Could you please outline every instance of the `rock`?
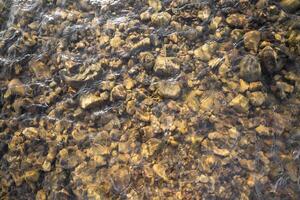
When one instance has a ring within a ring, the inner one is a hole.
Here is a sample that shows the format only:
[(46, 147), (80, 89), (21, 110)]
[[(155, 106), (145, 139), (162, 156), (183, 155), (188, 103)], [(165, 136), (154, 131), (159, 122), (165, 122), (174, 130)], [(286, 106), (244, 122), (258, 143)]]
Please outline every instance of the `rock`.
[(251, 82), (255, 81), (260, 80), (261, 76), (261, 67), (257, 57), (251, 55), (247, 55), (243, 57), (239, 64), (240, 72), (240, 77), (246, 81)]
[(118, 85), (114, 87), (111, 92), (110, 97), (111, 101), (124, 100), (126, 99), (127, 93), (125, 87), (122, 85)]
[(250, 93), (248, 97), (249, 97), (250, 103), (255, 106), (259, 106), (263, 105), (266, 100), (267, 95), (261, 92), (253, 92), (251, 93)]
[(219, 26), (223, 19), (222, 17), (218, 16), (217, 16), (213, 18), (209, 26), (210, 30), (214, 31), (218, 29)]
[(289, 94), (293, 93), (294, 89), (294, 86), (282, 81), (277, 81), (276, 84), (276, 89), (278, 94), (281, 99), (283, 99), (287, 98), (288, 94)]
[(162, 144), (161, 140), (154, 138), (149, 139), (146, 143), (142, 144), (142, 146), (141, 155), (147, 158), (150, 156), (154, 155), (154, 153), (159, 149), (161, 142)]
[(212, 149), (214, 153), (215, 154), (219, 156), (221, 156), (226, 157), (230, 155), (230, 151), (227, 149), (221, 149), (216, 147), (212, 147), (214, 148)]
[(71, 87), (77, 89), (81, 88), (82, 86), (86, 84), (87, 85), (94, 83), (92, 82), (94, 81), (101, 77), (103, 71), (101, 65), (99, 64), (94, 64), (87, 67), (81, 68), (82, 70), (81, 72), (73, 76), (68, 76), (66, 73), (66, 71), (62, 71), (60, 72), (65, 82)]
[(210, 18), (211, 13), (211, 9), (208, 7), (203, 8), (202, 10), (198, 11), (198, 14), (197, 15), (200, 20), (204, 21), (208, 20), (209, 16)]
[(120, 192), (127, 188), (129, 185), (131, 180), (131, 176), (130, 171), (126, 166), (115, 165), (111, 167), (110, 172), (113, 183), (114, 189), (115, 190), (118, 192)]
[(280, 2), (281, 6), (289, 12), (293, 13), (294, 12), (295, 12), (300, 9), (300, 0), (280, 0)]
[(239, 91), (242, 93), (248, 90), (249, 88), (249, 84), (242, 79), (240, 79), (240, 84)]
[(277, 62), (278, 56), (274, 49), (272, 48), (273, 47), (267, 46), (259, 53), (260, 57), (262, 66), (265, 70), (271, 74), (275, 73), (281, 70), (283, 66), (279, 63)]
[(153, 171), (160, 177), (165, 181), (169, 181), (169, 180), (166, 173), (166, 168), (161, 164), (154, 164), (153, 167)]
[(149, 11), (144, 11), (146, 12), (142, 12), (140, 15), (140, 19), (143, 21), (147, 21), (151, 19), (151, 15)]
[(44, 79), (51, 78), (51, 72), (48, 65), (47, 67), (43, 62), (39, 61), (35, 61), (30, 63), (30, 66), (35, 75), (37, 79)]
[(195, 90), (191, 91), (187, 96), (186, 99), (186, 103), (191, 110), (195, 112), (197, 112), (199, 109), (200, 105), (199, 96), (201, 96), (203, 92), (199, 90)]
[(158, 91), (159, 95), (160, 95), (164, 98), (170, 98), (175, 99), (179, 97), (181, 93), (181, 86), (178, 82), (162, 81), (161, 81), (158, 86)]
[(234, 98), (230, 103), (229, 105), (233, 107), (236, 111), (246, 113), (249, 111), (249, 100), (245, 97), (242, 95), (240, 94)]
[(150, 38), (145, 38), (143, 39), (137, 43), (133, 45), (133, 47), (131, 49), (131, 55), (135, 55), (150, 48), (151, 45)]
[(156, 11), (160, 11), (162, 9), (162, 5), (160, 0), (148, 0), (148, 3), (150, 7), (151, 7)]
[(208, 138), (211, 140), (221, 139), (224, 138), (224, 135), (219, 132), (215, 132), (217, 131), (208, 133)]
[(38, 200), (47, 200), (47, 196), (45, 191), (43, 190), (39, 190), (36, 195), (35, 199)]
[(251, 50), (255, 52), (257, 52), (259, 43), (261, 39), (261, 35), (259, 31), (251, 31), (247, 32), (244, 36), (244, 44), (246, 49)]
[(86, 109), (88, 109), (99, 106), (100, 105), (104, 102), (109, 99), (109, 95), (108, 92), (105, 92), (98, 95), (92, 93), (86, 94), (80, 97), (80, 104), (81, 108)]
[(8, 98), (13, 95), (17, 95), (22, 97), (25, 96), (26, 92), (26, 86), (18, 79), (13, 79), (8, 83), (8, 87), (6, 93), (4, 94), (4, 98)]
[(31, 170), (26, 172), (25, 171), (24, 178), (27, 182), (37, 182), (40, 176), (40, 174), (38, 170)]
[(254, 160), (240, 159), (239, 162), (242, 167), (247, 169), (251, 171), (254, 171), (255, 169), (255, 162)]
[(174, 62), (174, 58), (168, 57), (164, 57), (160, 56), (156, 58), (154, 67), (154, 71), (157, 75), (162, 76), (170, 76), (175, 74), (179, 72), (180, 68), (180, 66)]
[(156, 25), (159, 26), (166, 26), (170, 23), (171, 17), (171, 15), (167, 12), (159, 12), (161, 13), (156, 13), (152, 14), (151, 18), (151, 22)]
[(116, 48), (120, 47), (123, 43), (124, 42), (121, 38), (120, 36), (116, 36), (110, 40), (110, 43), (111, 47)]
[(197, 179), (202, 183), (208, 183), (209, 181), (209, 177), (203, 174), (201, 174)]
[(216, 42), (209, 42), (205, 44), (198, 48), (194, 50), (194, 55), (197, 59), (198, 58), (203, 61), (208, 61), (212, 58), (213, 54), (217, 48), (217, 46), (218, 46)]
[(256, 132), (261, 136), (272, 136), (272, 132), (271, 132), (270, 128), (263, 125), (259, 125), (259, 126), (255, 128)]
[(230, 14), (226, 19), (226, 21), (230, 26), (235, 27), (243, 27), (247, 25), (248, 24), (248, 20), (246, 16), (242, 14), (237, 14), (237, 13), (235, 14)]

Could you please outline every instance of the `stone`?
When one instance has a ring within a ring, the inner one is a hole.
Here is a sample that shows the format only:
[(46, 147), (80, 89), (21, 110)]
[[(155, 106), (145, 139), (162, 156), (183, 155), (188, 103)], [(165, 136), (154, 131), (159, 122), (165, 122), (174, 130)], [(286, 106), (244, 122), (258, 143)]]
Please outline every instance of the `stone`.
[(174, 62), (174, 58), (168, 57), (164, 57), (160, 56), (156, 58), (154, 67), (154, 71), (157, 75), (162, 76), (170, 76), (175, 74), (179, 72), (180, 68), (180, 65), (179, 65)]
[(92, 93), (86, 94), (80, 97), (80, 104), (81, 108), (86, 109), (88, 109), (96, 107), (100, 105), (104, 102), (109, 99), (109, 95), (108, 92), (105, 92), (98, 95)]
[(27, 182), (37, 182), (40, 176), (40, 174), (38, 170), (31, 170), (26, 172), (25, 171), (24, 178)]
[(244, 96), (240, 94), (234, 98), (230, 103), (229, 105), (233, 107), (236, 111), (243, 113), (247, 113), (249, 110), (249, 100)]
[(255, 131), (261, 136), (272, 136), (272, 132), (270, 128), (263, 125), (259, 125), (259, 126), (255, 128)]
[(255, 162), (254, 160), (240, 159), (239, 162), (242, 167), (247, 169), (251, 171), (254, 171), (255, 169)]
[(262, 92), (253, 92), (248, 95), (248, 96), (251, 104), (255, 106), (260, 106), (264, 104), (266, 100), (267, 95)]
[(39, 190), (36, 195), (35, 199), (38, 200), (47, 200), (47, 196), (45, 191), (43, 190)]
[(215, 154), (219, 156), (226, 157), (230, 155), (230, 151), (227, 149), (223, 149), (215, 147), (212, 148), (214, 149), (212, 149), (214, 153)]
[(261, 71), (261, 67), (257, 57), (251, 55), (247, 55), (243, 57), (239, 64), (240, 72), (239, 74), (241, 78), (245, 80), (245, 81), (252, 82), (259, 80), (260, 80), (262, 72)]
[(266, 46), (266, 47), (262, 49), (260, 53), (259, 52), (262, 68), (263, 68), (268, 72), (271, 74), (278, 72), (282, 69), (283, 66), (279, 63), (277, 62), (278, 56), (276, 52), (272, 47), (268, 46)]
[(127, 93), (125, 87), (122, 85), (118, 85), (116, 86), (112, 89), (110, 97), (111, 101), (121, 100), (125, 100), (127, 95)]
[(246, 15), (235, 13), (236, 14), (230, 14), (226, 19), (226, 21), (230, 26), (235, 27), (239, 27), (237, 28), (243, 27), (248, 24), (248, 20), (246, 16)]
[(159, 164), (154, 164), (153, 167), (153, 171), (160, 177), (165, 181), (169, 181), (169, 180), (166, 173), (166, 167), (165, 169), (164, 165), (157, 163)]
[(220, 139), (224, 138), (224, 135), (219, 132), (215, 131), (216, 132), (212, 132), (208, 133), (208, 138), (211, 140)]
[(42, 79), (46, 79), (51, 78), (51, 72), (49, 68), (49, 66), (48, 66), (44, 63), (40, 61), (35, 61), (30, 63), (30, 66), (35, 75), (37, 79), (41, 80)]
[(17, 95), (22, 97), (26, 95), (26, 86), (18, 79), (12, 79), (8, 84), (6, 93), (4, 94), (4, 98), (8, 98), (13, 95)]
[(166, 26), (170, 23), (171, 17), (171, 15), (167, 12), (159, 12), (161, 13), (156, 13), (152, 14), (151, 18), (151, 22), (156, 25), (159, 26)]
[(217, 30), (221, 22), (222, 22), (223, 18), (219, 16), (217, 16), (213, 18), (209, 26), (210, 29), (214, 31)]
[(217, 48), (217, 46), (218, 46), (216, 42), (210, 42), (206, 43), (200, 47), (194, 50), (194, 54), (195, 58), (198, 58), (203, 61), (210, 61), (208, 60), (212, 59), (213, 54)]
[(209, 181), (209, 177), (203, 174), (201, 174), (197, 179), (202, 183), (208, 183)]
[(150, 7), (151, 7), (156, 11), (160, 11), (162, 9), (162, 5), (160, 0), (148, 0), (148, 3)]
[(137, 43), (132, 46), (131, 50), (131, 54), (133, 54), (134, 55), (146, 50), (150, 48), (151, 44), (150, 38), (145, 38), (143, 39)]
[(295, 12), (300, 9), (300, 0), (280, 0), (280, 4), (283, 8), (289, 12), (293, 13), (294, 12)]
[(248, 90), (250, 86), (249, 85), (249, 84), (242, 79), (241, 78), (239, 82), (240, 84), (239, 90), (242, 94), (243, 93)]
[(211, 13), (211, 9), (208, 7), (207, 7), (203, 8), (204, 9), (198, 11), (197, 17), (201, 20), (204, 21), (208, 20), (209, 16), (210, 18)]
[(144, 11), (146, 12), (142, 12), (140, 15), (140, 19), (143, 21), (147, 21), (151, 19), (151, 15), (149, 11)]
[(110, 43), (111, 47), (116, 48), (120, 47), (123, 43), (124, 42), (121, 38), (120, 36), (116, 36), (110, 40)]
[(168, 98), (175, 99), (179, 97), (181, 93), (181, 85), (177, 82), (165, 81), (161, 81), (158, 85), (158, 94), (164, 98)]
[(244, 38), (244, 42), (245, 48), (251, 51), (257, 52), (259, 43), (261, 39), (261, 35), (260, 32), (255, 30), (256, 31), (250, 31), (246, 33), (245, 32)]
[(131, 177), (130, 171), (128, 167), (124, 166), (124, 167), (117, 164), (117, 165), (112, 166), (110, 170), (111, 177), (114, 185), (114, 189), (118, 191), (119, 192), (123, 191), (125, 189), (130, 185)]

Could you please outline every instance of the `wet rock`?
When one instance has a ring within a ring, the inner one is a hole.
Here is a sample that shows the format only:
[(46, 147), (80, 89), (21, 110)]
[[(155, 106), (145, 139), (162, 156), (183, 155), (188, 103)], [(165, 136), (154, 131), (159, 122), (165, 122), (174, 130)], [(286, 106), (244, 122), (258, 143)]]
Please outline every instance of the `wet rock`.
[(60, 166), (64, 169), (72, 169), (74, 168), (83, 161), (85, 157), (83, 153), (76, 147), (71, 147), (70, 145), (70, 147), (60, 150), (58, 154), (59, 158), (58, 162)]
[(244, 96), (240, 94), (234, 98), (230, 103), (229, 105), (233, 107), (233, 108), (239, 112), (246, 113), (249, 111), (249, 100)]
[(245, 32), (244, 38), (244, 42), (245, 48), (252, 51), (257, 52), (259, 43), (261, 39), (261, 35), (259, 31), (250, 31), (246, 33)]
[(262, 72), (261, 71), (261, 67), (257, 57), (251, 55), (247, 55), (243, 57), (239, 64), (240, 72), (240, 77), (244, 79), (246, 81), (251, 82), (255, 81), (260, 80)]
[(18, 79), (13, 79), (8, 83), (8, 87), (6, 93), (4, 94), (4, 98), (8, 98), (13, 95), (17, 95), (23, 97), (21, 96), (25, 96), (26, 92), (26, 86)]
[(261, 136), (272, 136), (272, 133), (270, 128), (263, 125), (259, 125), (259, 126), (255, 128), (256, 132)]
[(260, 56), (262, 67), (268, 72), (271, 74), (275, 73), (281, 70), (283, 66), (279, 63), (277, 62), (278, 56), (276, 52), (272, 47), (268, 46), (267, 46), (260, 52)]
[(150, 7), (151, 7), (156, 11), (160, 11), (162, 8), (162, 4), (160, 0), (148, 0), (148, 3)]
[(175, 99), (179, 97), (181, 93), (181, 87), (180, 83), (176, 82), (165, 81), (161, 81), (158, 85), (158, 91), (159, 95), (160, 95), (164, 98), (170, 98)]
[(159, 164), (154, 164), (153, 167), (153, 171), (160, 177), (165, 181), (168, 181), (169, 180), (166, 173), (166, 169), (163, 165), (158, 163)]
[(204, 9), (199, 10), (197, 16), (200, 20), (204, 21), (208, 20), (209, 16), (210, 18), (211, 13), (211, 9), (209, 7), (205, 7)]
[(111, 47), (116, 48), (120, 47), (123, 43), (124, 42), (120, 36), (116, 36), (110, 40), (110, 43)]
[(254, 92), (250, 93), (248, 97), (249, 97), (250, 103), (255, 106), (260, 106), (264, 104), (266, 100), (267, 96), (267, 95), (262, 92)]
[(111, 92), (110, 96), (110, 100), (113, 101), (122, 100), (126, 99), (127, 93), (125, 87), (122, 85), (118, 85), (114, 87)]
[(154, 155), (155, 153), (159, 148), (161, 143), (162, 143), (161, 140), (154, 138), (150, 138), (152, 139), (149, 139), (146, 143), (142, 144), (142, 148), (141, 152), (142, 156), (146, 157), (147, 159), (150, 156)]
[(28, 182), (37, 182), (40, 176), (40, 174), (38, 170), (33, 170), (25, 172), (24, 177), (24, 179)]
[(97, 64), (93, 64), (85, 68), (81, 68), (81, 72), (73, 76), (68, 76), (66, 72), (67, 71), (61, 71), (61, 74), (64, 80), (67, 84), (73, 88), (77, 89), (80, 88), (86, 84), (92, 84), (93, 82), (94, 81), (101, 77), (103, 71), (101, 65)]
[(44, 79), (51, 78), (51, 72), (49, 66), (48, 66), (44, 63), (40, 61), (33, 61), (35, 62), (31, 62), (30, 66), (35, 75), (37, 79)]
[(144, 11), (146, 12), (142, 12), (140, 15), (140, 19), (143, 21), (149, 21), (151, 18), (151, 13), (148, 11)]
[(195, 112), (197, 112), (198, 111), (200, 107), (200, 103), (199, 98), (203, 93), (202, 91), (198, 90), (193, 90), (195, 91), (191, 91), (188, 95), (186, 99), (186, 103), (190, 109), (194, 111)]
[(110, 172), (113, 183), (113, 188), (118, 192), (120, 192), (127, 188), (129, 185), (131, 180), (131, 176), (130, 171), (126, 166), (124, 167), (119, 165), (115, 165), (111, 167)]
[(88, 109), (99, 106), (100, 105), (104, 102), (109, 99), (109, 94), (106, 92), (104, 92), (99, 95), (91, 93), (87, 94), (84, 95), (80, 97), (80, 104), (81, 108), (86, 109)]
[(155, 58), (151, 52), (141, 52), (139, 55), (139, 60), (143, 66), (144, 66), (146, 70), (152, 70), (153, 67), (155, 62)]
[(230, 155), (230, 151), (227, 149), (221, 149), (217, 147), (213, 147), (213, 149), (212, 149), (214, 153), (215, 154), (219, 156), (226, 157)]
[(134, 55), (146, 50), (149, 49), (151, 45), (150, 38), (144, 38), (144, 39), (133, 45), (133, 47), (131, 49), (131, 54)]
[(154, 71), (157, 75), (164, 76), (170, 76), (175, 74), (180, 70), (180, 66), (174, 62), (174, 58), (168, 57), (164, 57), (160, 56), (155, 60)]
[(281, 99), (283, 99), (287, 98), (288, 95), (292, 93), (293, 93), (294, 89), (294, 86), (282, 81), (277, 81), (276, 84), (276, 89), (277, 93)]
[(289, 12), (293, 12), (291, 13), (295, 12), (300, 9), (300, 1), (298, 0), (281, 0), (280, 2), (281, 6)]
[(199, 59), (204, 61), (208, 61), (212, 58), (213, 54), (215, 51), (217, 47), (217, 43), (215, 42), (209, 42), (194, 50), (194, 56)]
[(237, 14), (237, 13), (235, 14), (230, 14), (226, 19), (226, 21), (230, 26), (235, 27), (243, 27), (247, 25), (248, 24), (248, 20), (246, 16), (242, 14)]
[(171, 15), (167, 12), (159, 12), (161, 13), (156, 13), (152, 14), (151, 18), (151, 22), (156, 25), (159, 26), (166, 26), (170, 23), (171, 17)]

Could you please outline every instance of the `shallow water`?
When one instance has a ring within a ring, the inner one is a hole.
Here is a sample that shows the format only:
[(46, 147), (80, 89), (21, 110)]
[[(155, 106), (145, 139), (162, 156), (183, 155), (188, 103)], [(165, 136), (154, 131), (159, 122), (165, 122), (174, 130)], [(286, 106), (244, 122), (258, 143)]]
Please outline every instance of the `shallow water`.
[(0, 199), (299, 199), (300, 187), (300, 67), (299, 0), (273, 1), (242, 1), (144, 0), (140, 1), (98, 0), (29, 0), (0, 0), (0, 109)]

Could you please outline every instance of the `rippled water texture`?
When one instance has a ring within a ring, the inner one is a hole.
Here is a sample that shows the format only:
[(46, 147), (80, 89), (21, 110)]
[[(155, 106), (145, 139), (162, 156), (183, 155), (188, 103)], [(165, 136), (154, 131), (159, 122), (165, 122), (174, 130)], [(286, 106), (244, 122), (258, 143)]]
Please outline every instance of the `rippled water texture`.
[(300, 10), (300, 0), (294, 0), (125, 0), (0, 0), (0, 199), (96, 199), (202, 199), (206, 200), (221, 199), (276, 199), (281, 200), (300, 199)]

